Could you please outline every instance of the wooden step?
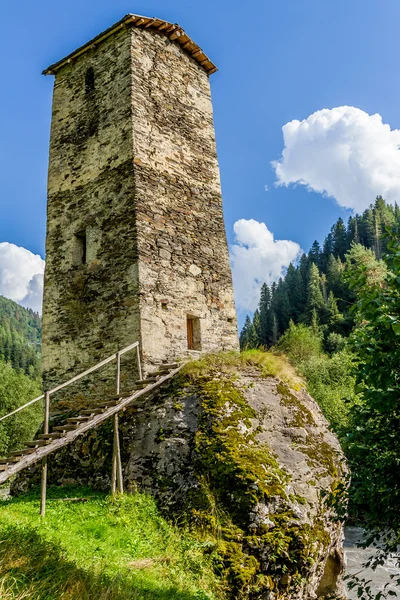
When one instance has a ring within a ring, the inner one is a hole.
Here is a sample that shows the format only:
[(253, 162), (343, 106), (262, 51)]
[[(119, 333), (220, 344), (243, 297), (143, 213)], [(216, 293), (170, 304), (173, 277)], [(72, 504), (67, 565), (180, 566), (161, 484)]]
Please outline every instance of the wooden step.
[(94, 409), (82, 410), (80, 413), (81, 415), (86, 416), (101, 414), (105, 411), (104, 410), (103, 408), (92, 408)]
[(156, 377), (149, 377), (149, 378), (141, 380), (137, 380), (135, 383), (136, 386), (146, 386), (150, 384), (154, 383), (158, 380), (157, 379)]
[(90, 420), (91, 419), (91, 415), (84, 415), (86, 416), (81, 416), (69, 418), (67, 418), (67, 423), (77, 423), (77, 424), (86, 422)]
[(0, 459), (0, 465), (5, 465), (13, 463), (17, 463), (19, 460), (19, 458), (15, 457), (8, 457), (6, 458)]
[(50, 440), (58, 439), (64, 436), (62, 435), (64, 434), (57, 432), (53, 432), (55, 433), (44, 434), (40, 434), (38, 437), (39, 439)]
[(78, 424), (72, 424), (68, 423), (63, 425), (53, 427), (53, 431), (56, 432), (66, 432), (75, 430), (78, 428)]
[(164, 363), (166, 364), (161, 364), (159, 367), (159, 369), (168, 370), (173, 370), (177, 368), (178, 368), (179, 364), (177, 363)]
[(0, 464), (0, 472), (7, 470), (8, 467), (7, 464)]
[(117, 406), (120, 402), (120, 400), (118, 399), (116, 400), (111, 400), (103, 402), (97, 405), (97, 408), (105, 408)]
[(11, 452), (10, 455), (10, 456), (14, 457), (18, 457), (18, 456), (22, 457), (23, 456), (31, 453), (34, 452), (34, 448), (24, 448), (24, 449)]
[(37, 439), (39, 440), (27, 441), (29, 442), (24, 442), (25, 446), (29, 448), (42, 447), (47, 445), (52, 441), (48, 439)]

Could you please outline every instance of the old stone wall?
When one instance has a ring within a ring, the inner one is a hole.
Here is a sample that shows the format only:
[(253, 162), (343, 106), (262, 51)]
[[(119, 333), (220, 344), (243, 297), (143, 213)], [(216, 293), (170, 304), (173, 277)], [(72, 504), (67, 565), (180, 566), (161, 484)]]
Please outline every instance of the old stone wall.
[(132, 95), (139, 268), (140, 304), (142, 345), (145, 358), (150, 361), (158, 361), (168, 355), (181, 355), (187, 348), (186, 315), (199, 317), (200, 338), (199, 347), (206, 351), (238, 348), (238, 336), (230, 267), (223, 217), (219, 171), (216, 148), (209, 79), (203, 68), (163, 35), (139, 29), (132, 29)]
[[(45, 387), (49, 388), (135, 341), (139, 340), (147, 371), (154, 364), (180, 356), (188, 350), (187, 317), (194, 319), (193, 351), (238, 348), (237, 328), (227, 244), (225, 235), (209, 81), (204, 69), (164, 35), (153, 31), (124, 28), (57, 71), (54, 91), (49, 168), (45, 287), (43, 317), (43, 370)], [(83, 394), (99, 396), (110, 381), (110, 391), (114, 385), (113, 369), (104, 369), (104, 387), (97, 378), (68, 392), (68, 397)], [(124, 385), (127, 390), (136, 377), (136, 362), (128, 354), (123, 360)]]
[[(48, 188), (47, 232), (43, 319), (43, 370), (45, 387), (49, 387), (75, 374), (139, 338), (137, 255), (135, 216), (130, 89), (130, 37), (128, 32), (122, 31), (97, 48), (59, 71), (55, 82), (52, 120)], [(86, 232), (87, 263), (82, 265), (79, 234)], [(101, 374), (107, 377), (107, 369)]]

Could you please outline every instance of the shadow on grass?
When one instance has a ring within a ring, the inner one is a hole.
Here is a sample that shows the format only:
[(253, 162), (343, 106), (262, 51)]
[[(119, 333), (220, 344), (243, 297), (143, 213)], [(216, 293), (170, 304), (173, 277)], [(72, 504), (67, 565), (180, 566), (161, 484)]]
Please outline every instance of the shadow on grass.
[(131, 581), (127, 582), (121, 577), (113, 579), (104, 575), (93, 575), (79, 568), (72, 562), (66, 560), (61, 551), (55, 544), (43, 541), (35, 531), (22, 529), (15, 526), (9, 526), (0, 530), (0, 578), (2, 586), (2, 598), (29, 598), (36, 600), (105, 600), (179, 600), (205, 600), (209, 597), (201, 592), (193, 594), (169, 587), (163, 590), (157, 589), (157, 585), (152, 586), (149, 582), (135, 584)]

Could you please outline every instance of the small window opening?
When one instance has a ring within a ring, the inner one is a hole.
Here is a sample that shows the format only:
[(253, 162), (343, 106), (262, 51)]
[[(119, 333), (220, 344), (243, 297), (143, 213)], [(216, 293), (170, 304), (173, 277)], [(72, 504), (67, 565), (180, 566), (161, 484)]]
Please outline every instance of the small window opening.
[(94, 71), (93, 67), (89, 67), (86, 72), (85, 77), (85, 92), (87, 95), (94, 91), (95, 87), (95, 80)]
[(75, 249), (74, 247), (75, 263), (78, 264), (86, 264), (87, 260), (87, 240), (86, 231), (82, 231), (75, 234)]
[(201, 350), (201, 338), (200, 321), (199, 317), (187, 316), (187, 341), (189, 350)]

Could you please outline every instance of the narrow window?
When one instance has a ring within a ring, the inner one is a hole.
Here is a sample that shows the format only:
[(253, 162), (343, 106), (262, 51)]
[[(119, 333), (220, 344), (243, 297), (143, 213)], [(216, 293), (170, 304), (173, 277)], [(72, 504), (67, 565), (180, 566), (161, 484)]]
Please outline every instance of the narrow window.
[(86, 231), (82, 231), (75, 234), (74, 239), (75, 243), (74, 244), (74, 260), (75, 264), (79, 265), (86, 264), (87, 260), (87, 240)]
[(199, 317), (187, 316), (187, 341), (189, 350), (197, 350), (197, 351), (201, 350), (201, 340), (200, 321)]
[(91, 93), (95, 88), (95, 80), (94, 71), (93, 67), (89, 67), (86, 72), (85, 77), (85, 92), (87, 95)]

